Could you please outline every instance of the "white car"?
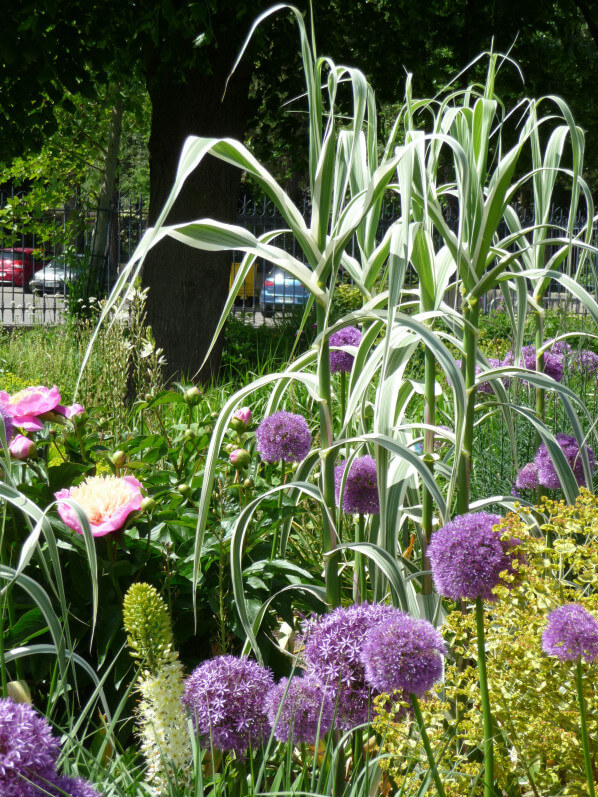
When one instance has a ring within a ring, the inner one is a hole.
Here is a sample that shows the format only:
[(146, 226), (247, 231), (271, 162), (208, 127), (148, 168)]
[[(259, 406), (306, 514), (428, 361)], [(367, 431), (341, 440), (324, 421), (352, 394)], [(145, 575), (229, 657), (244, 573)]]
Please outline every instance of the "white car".
[(80, 276), (84, 255), (77, 255), (74, 264), (71, 257), (68, 261), (62, 257), (58, 257), (49, 262), (45, 267), (36, 272), (29, 284), (30, 288), (33, 293), (44, 293), (49, 292), (66, 294), (70, 285)]

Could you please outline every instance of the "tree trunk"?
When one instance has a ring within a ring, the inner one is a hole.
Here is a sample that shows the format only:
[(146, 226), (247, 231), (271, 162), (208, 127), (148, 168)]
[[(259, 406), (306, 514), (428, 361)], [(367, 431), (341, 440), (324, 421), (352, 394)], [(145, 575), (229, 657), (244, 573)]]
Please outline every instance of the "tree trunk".
[[(205, 367), (200, 370), (227, 296), (232, 253), (207, 253), (166, 239), (152, 250), (144, 263), (143, 285), (149, 287), (147, 316), (158, 346), (163, 348), (167, 362), (165, 377), (167, 381), (188, 378), (207, 382), (220, 365), (221, 341), (214, 349)], [(152, 109), (150, 142), (150, 224), (155, 222), (172, 187), (182, 145), (189, 135), (243, 138), (247, 117), (247, 97), (252, 64), (244, 62), (231, 79), (223, 100), (224, 88), (235, 54), (220, 46), (211, 55), (212, 73), (207, 75), (200, 69), (188, 70), (184, 76), (186, 82), (161, 83), (158, 87), (149, 87)], [(235, 221), (241, 172), (209, 156), (189, 178), (167, 220), (170, 223), (208, 217), (227, 222)]]

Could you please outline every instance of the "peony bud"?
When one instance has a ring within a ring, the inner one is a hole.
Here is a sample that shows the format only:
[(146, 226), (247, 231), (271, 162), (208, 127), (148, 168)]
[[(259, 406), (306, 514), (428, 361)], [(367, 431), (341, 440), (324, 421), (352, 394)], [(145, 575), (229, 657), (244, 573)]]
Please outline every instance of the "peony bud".
[(148, 496), (142, 500), (141, 505), (141, 510), (148, 513), (153, 511), (157, 507), (157, 503), (154, 499)]
[(193, 386), (185, 391), (184, 396), (185, 402), (191, 406), (196, 406), (200, 403), (201, 399), (201, 393), (197, 387)]
[(251, 461), (251, 457), (250, 453), (246, 450), (241, 448), (237, 448), (230, 453), (230, 461), (234, 468), (241, 470), (241, 469), (245, 469), (250, 466)]
[(249, 489), (253, 488), (254, 486), (254, 480), (250, 478), (246, 478), (243, 483), (244, 488)]
[(177, 486), (177, 490), (181, 495), (186, 497), (190, 495), (191, 493), (191, 487), (186, 483), (182, 483)]
[(231, 416), (230, 426), (238, 432), (244, 432), (248, 427), (252, 418), (252, 413), (250, 407), (243, 407), (238, 410)]
[(126, 462), (127, 457), (125, 452), (121, 450), (117, 450), (112, 454), (110, 458), (112, 463), (115, 467), (120, 468), (124, 466)]
[(9, 450), (12, 457), (19, 460), (23, 461), (33, 457), (36, 453), (36, 447), (33, 441), (25, 436), (20, 434), (15, 436), (9, 445)]

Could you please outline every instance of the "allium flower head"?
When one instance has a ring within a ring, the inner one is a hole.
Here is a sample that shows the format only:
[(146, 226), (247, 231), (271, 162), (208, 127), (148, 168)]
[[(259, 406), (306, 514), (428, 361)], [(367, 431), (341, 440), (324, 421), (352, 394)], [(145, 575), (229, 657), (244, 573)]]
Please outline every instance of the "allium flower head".
[[(378, 514), (380, 510), (377, 482), (376, 462), (371, 456), (367, 455), (353, 460), (346, 480), (342, 503), (343, 510), (348, 513), (371, 514)], [(335, 499), (338, 506), (343, 477), (346, 467), (346, 461), (342, 461), (335, 469)]]
[[(493, 392), (490, 381), (485, 381), (478, 384), (477, 388), (480, 393), (493, 394)], [(500, 367), (504, 364), (499, 359), (490, 357), (488, 360), (491, 369)], [(476, 377), (485, 372), (477, 363), (475, 369)], [(502, 381), (505, 387), (508, 387), (509, 380), (504, 377)]]
[(49, 388), (42, 386), (32, 386), (24, 389), (11, 396), (5, 391), (0, 391), (0, 403), (12, 415), (14, 425), (29, 431), (38, 431), (44, 428), (40, 416), (52, 411), (60, 404), (60, 394), (56, 386)]
[(10, 443), (14, 435), (14, 426), (12, 416), (8, 410), (4, 406), (0, 405), (0, 419), (4, 424), (6, 439), (7, 443)]
[(500, 531), (493, 531), (493, 526), (500, 522), (500, 516), (484, 512), (476, 512), (458, 516), (434, 533), (427, 551), (430, 561), (434, 582), (439, 593), (454, 600), (466, 599), (473, 600), (479, 598), (486, 600), (494, 600), (492, 589), (501, 583), (500, 574), (505, 571), (514, 572), (512, 561), (520, 558), (517, 554), (517, 543), (510, 543), (501, 540)]
[(276, 739), (286, 742), (314, 744), (317, 738), (323, 737), (331, 728), (334, 715), (334, 701), (331, 691), (324, 688), (318, 680), (309, 676), (282, 680), (271, 689), (266, 698), (265, 709)]
[(361, 656), (365, 669), (366, 680), (380, 692), (390, 692), (400, 690), (420, 696), (427, 692), (442, 675), (443, 666), (442, 657), (446, 655), (446, 647), (440, 633), (425, 619), (416, 619), (405, 613), (397, 611), (395, 615), (374, 626), (366, 635)]
[(53, 735), (48, 721), (42, 716), (28, 703), (16, 703), (10, 698), (0, 698), (0, 793), (4, 794), (9, 787), (23, 778), (33, 778), (35, 774), (54, 769), (60, 746), (59, 740)]
[(581, 604), (566, 604), (552, 611), (548, 616), (548, 622), (542, 637), (542, 649), (549, 655), (557, 657), (563, 661), (572, 661), (581, 656), (588, 662), (592, 662), (598, 659), (598, 622)]
[(183, 703), (188, 709), (196, 731), (205, 747), (213, 746), (224, 751), (234, 751), (242, 755), (249, 747), (259, 746), (268, 735), (268, 722), (264, 711), (265, 697), (274, 684), (272, 672), (253, 661), (232, 656), (220, 656), (204, 662), (186, 679)]
[(538, 468), (535, 462), (528, 463), (520, 469), (517, 475), (515, 484), (518, 489), (529, 488), (527, 489), (532, 489), (538, 486)]
[(598, 369), (598, 354), (591, 350), (582, 350), (575, 353), (572, 358), (573, 366), (579, 371), (587, 375), (594, 374)]
[[(358, 347), (362, 337), (362, 333), (356, 327), (348, 326), (330, 336), (329, 343), (330, 347), (351, 346)], [(348, 352), (339, 350), (331, 350), (329, 356), (331, 373), (340, 372), (350, 373), (354, 362), (354, 356)]]
[(256, 431), (257, 449), (262, 459), (267, 462), (277, 462), (282, 460), (286, 462), (297, 462), (303, 460), (309, 452), (311, 447), (311, 436), (307, 422), (302, 415), (281, 411), (265, 418), (258, 427)]
[(365, 678), (365, 672), (361, 657), (364, 642), (367, 631), (376, 624), (394, 615), (397, 610), (392, 607), (381, 604), (370, 604), (364, 603), (347, 607), (339, 607), (332, 612), (310, 621), (306, 628), (304, 638), (304, 654), (309, 674), (318, 679), (325, 687), (333, 692), (336, 712), (335, 724), (344, 731), (356, 725), (367, 721), (371, 694)]
[[(558, 382), (562, 381), (564, 370), (564, 357), (559, 346), (555, 351), (556, 343), (552, 350), (544, 352), (543, 359), (544, 359), (543, 372), (548, 376)], [(536, 371), (536, 348), (532, 345), (522, 346), (521, 353), (521, 359), (517, 364), (528, 370), (532, 371)], [(514, 354), (510, 350), (505, 357), (502, 364), (506, 366), (514, 364)]]
[[(34, 787), (31, 796), (38, 795), (50, 794), (54, 797), (64, 797), (64, 795), (69, 795), (69, 797), (100, 797), (100, 793), (90, 782), (78, 777), (74, 778), (54, 773), (40, 781), (39, 788)], [(51, 782), (52, 786), (49, 786), (45, 781)]]
[[(551, 489), (558, 489), (561, 485), (554, 464), (545, 444), (541, 442), (533, 463), (537, 466), (538, 482), (541, 486)], [(583, 465), (579, 450), (579, 445), (575, 437), (560, 433), (556, 435), (556, 440), (564, 454), (580, 486), (586, 486)], [(595, 459), (594, 452), (590, 447), (586, 447), (591, 472), (593, 473), (595, 465)]]
[(110, 475), (89, 477), (76, 487), (61, 490), (55, 494), (59, 515), (65, 524), (78, 533), (82, 533), (78, 517), (74, 510), (64, 502), (64, 499), (71, 499), (81, 506), (88, 518), (93, 536), (102, 536), (122, 528), (131, 513), (140, 509), (142, 499), (140, 482), (132, 476), (120, 477)]

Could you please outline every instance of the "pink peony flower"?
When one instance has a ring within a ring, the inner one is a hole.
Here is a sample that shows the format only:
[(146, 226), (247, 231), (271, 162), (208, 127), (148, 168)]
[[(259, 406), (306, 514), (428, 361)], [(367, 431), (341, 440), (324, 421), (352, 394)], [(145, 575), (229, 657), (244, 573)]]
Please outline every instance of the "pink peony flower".
[(111, 475), (89, 477), (76, 487), (61, 490), (55, 494), (59, 514), (65, 525), (79, 533), (83, 533), (76, 512), (63, 499), (70, 499), (78, 504), (84, 511), (88, 518), (93, 536), (102, 536), (121, 529), (131, 513), (140, 509), (142, 500), (141, 483), (132, 476), (119, 477)]
[(77, 416), (81, 415), (86, 412), (84, 408), (80, 403), (75, 403), (69, 406), (58, 405), (54, 408), (54, 412), (59, 414), (68, 419), (71, 419)]
[(60, 402), (60, 394), (56, 386), (49, 388), (42, 386), (32, 386), (24, 389), (11, 396), (5, 391), (0, 391), (0, 403), (13, 415), (13, 424), (28, 431), (39, 431), (44, 428), (40, 416), (56, 409)]
[(9, 444), (9, 451), (12, 457), (22, 461), (26, 460), (35, 455), (36, 451), (36, 447), (33, 441), (25, 436), (18, 433)]

